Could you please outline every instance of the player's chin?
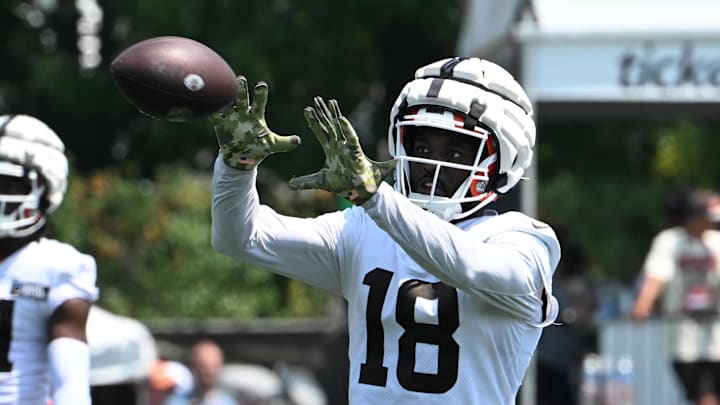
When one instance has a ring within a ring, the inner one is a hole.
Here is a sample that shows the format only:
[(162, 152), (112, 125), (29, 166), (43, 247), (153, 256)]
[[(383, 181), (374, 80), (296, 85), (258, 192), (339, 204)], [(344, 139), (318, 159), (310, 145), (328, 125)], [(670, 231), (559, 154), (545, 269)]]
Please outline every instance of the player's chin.
[[(427, 184), (429, 183), (422, 181), (416, 184), (412, 189), (419, 194), (430, 195), (433, 191), (432, 183)], [(434, 190), (434, 196), (441, 197), (447, 197), (449, 196), (444, 186), (438, 184)]]

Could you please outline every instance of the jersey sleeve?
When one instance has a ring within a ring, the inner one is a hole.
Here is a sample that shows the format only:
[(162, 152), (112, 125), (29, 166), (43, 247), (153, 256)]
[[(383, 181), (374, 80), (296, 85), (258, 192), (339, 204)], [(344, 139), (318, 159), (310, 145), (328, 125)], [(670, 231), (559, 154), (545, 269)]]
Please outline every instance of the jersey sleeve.
[(67, 300), (78, 298), (85, 300), (91, 303), (97, 301), (99, 294), (98, 288), (96, 286), (96, 263), (93, 257), (73, 250), (54, 276), (55, 280), (53, 282), (48, 295), (48, 303), (51, 313)]
[[(548, 226), (537, 221), (537, 227), (531, 227), (531, 219), (520, 214), (503, 218), (501, 225), (494, 225), (492, 233), (486, 233), (487, 227), (482, 225), (463, 229), (445, 221), (413, 204), (396, 192), (384, 182), (376, 195), (364, 205), (367, 214), (384, 230), (424, 269), (446, 283), (469, 293), (476, 294), (493, 305), (535, 324), (544, 325), (554, 320), (557, 313), (557, 304), (551, 294), (551, 279), (560, 257), (560, 248), (553, 232)], [(540, 308), (550, 307), (544, 315), (540, 313)], [(543, 299), (549, 302), (543, 306)]]
[(230, 168), (218, 157), (215, 164), (213, 179), (212, 222), (212, 244), (215, 250), (236, 259), (341, 295), (340, 272), (337, 250), (338, 238), (345, 220), (341, 212), (327, 214), (314, 218), (300, 218), (281, 215), (268, 206), (260, 204), (259, 196), (255, 187), (257, 170), (245, 171)]

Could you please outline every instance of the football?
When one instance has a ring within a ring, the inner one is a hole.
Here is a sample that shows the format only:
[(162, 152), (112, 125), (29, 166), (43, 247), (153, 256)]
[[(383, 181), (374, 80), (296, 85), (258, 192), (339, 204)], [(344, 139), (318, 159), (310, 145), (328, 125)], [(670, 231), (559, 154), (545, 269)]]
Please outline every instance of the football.
[(230, 104), (238, 95), (235, 73), (225, 60), (211, 48), (197, 41), (188, 38), (173, 36), (164, 36), (144, 40), (129, 47), (118, 55), (111, 63), (111, 74), (121, 93), (144, 114), (156, 118), (161, 118), (173, 121), (185, 121), (209, 116)]

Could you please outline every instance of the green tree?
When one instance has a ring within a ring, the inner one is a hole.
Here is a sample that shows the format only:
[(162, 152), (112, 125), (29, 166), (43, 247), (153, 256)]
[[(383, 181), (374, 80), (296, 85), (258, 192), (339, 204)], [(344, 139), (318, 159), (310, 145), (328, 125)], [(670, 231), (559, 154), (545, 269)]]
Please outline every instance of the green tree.
[(322, 165), (321, 149), (305, 127), (302, 109), (317, 95), (338, 98), (346, 113), (364, 116), (368, 124), (362, 134), (363, 142), (373, 143), (385, 137), (389, 104), (404, 82), (411, 77), (415, 67), (434, 58), (453, 54), (461, 8), (461, 1), (441, 2), (401, 1), (388, 3), (377, 0), (345, 2), (341, 7), (328, 0), (267, 2), (263, 0), (198, 2), (182, 1), (170, 5), (161, 2), (110, 0), (100, 2), (103, 13), (102, 26), (98, 33), (102, 46), (102, 63), (95, 69), (83, 70), (78, 67), (78, 13), (75, 2), (55, 1), (56, 7), (43, 9), (39, 4), (53, 4), (52, 0), (29, 3), (13, 0), (0, 9), (0, 35), (7, 40), (0, 49), (0, 60), (13, 62), (0, 67), (0, 110), (25, 112), (41, 117), (60, 133), (74, 156), (77, 168), (83, 172), (127, 161), (137, 162), (143, 176), (151, 176), (156, 165), (181, 161), (191, 166), (208, 168), (208, 156), (215, 154), (214, 135), (205, 120), (179, 124), (149, 119), (139, 114), (117, 91), (110, 75), (109, 64), (115, 56), (134, 43), (154, 36), (171, 35), (186, 36), (208, 44), (224, 57), (237, 73), (246, 75), (251, 83), (263, 80), (270, 84), (269, 121), (277, 132), (304, 134), (303, 159), (269, 161), (267, 165), (284, 174), (314, 171)]
[[(101, 170), (85, 178), (72, 177), (64, 206), (52, 218), (51, 235), (93, 255), (97, 260), (102, 303), (111, 310), (144, 318), (173, 317), (201, 318), (212, 317), (248, 318), (262, 316), (307, 316), (324, 314), (330, 298), (328, 294), (244, 264), (214, 252), (210, 245), (210, 189), (208, 176), (189, 172), (181, 167), (161, 167), (155, 179), (141, 179), (117, 170)], [(335, 203), (324, 194), (305, 193), (300, 205), (326, 208)]]
[(652, 236), (668, 224), (662, 209), (664, 199), (672, 192), (680, 188), (695, 187), (716, 187), (720, 178), (720, 163), (714, 157), (714, 152), (720, 145), (716, 123), (658, 120), (646, 122), (599, 122), (589, 120), (583, 123), (546, 123), (539, 126), (539, 150), (540, 185), (538, 189), (541, 215), (558, 229), (563, 242), (579, 246), (590, 265), (590, 275), (598, 279), (613, 278), (631, 283), (638, 275)]

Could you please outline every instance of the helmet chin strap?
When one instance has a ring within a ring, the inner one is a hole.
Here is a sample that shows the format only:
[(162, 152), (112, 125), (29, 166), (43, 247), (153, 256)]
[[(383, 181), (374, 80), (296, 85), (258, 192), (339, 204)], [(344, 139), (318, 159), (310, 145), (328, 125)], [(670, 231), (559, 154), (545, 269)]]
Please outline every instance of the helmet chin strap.
[(497, 195), (494, 191), (487, 192), (484, 198), (477, 200), (467, 202), (476, 204), (470, 209), (463, 212), (462, 203), (456, 201), (462, 199), (467, 190), (467, 185), (471, 180), (469, 177), (456, 191), (452, 198), (437, 196), (413, 192), (409, 192), (407, 197), (413, 203), (447, 221), (459, 220), (471, 216), (495, 200)]
[(409, 200), (420, 207), (436, 215), (442, 219), (448, 221), (454, 219), (454, 217), (462, 212), (462, 208), (460, 203), (452, 203), (448, 197), (438, 197), (436, 196), (431, 198), (429, 195), (419, 193), (411, 192), (407, 195)]

